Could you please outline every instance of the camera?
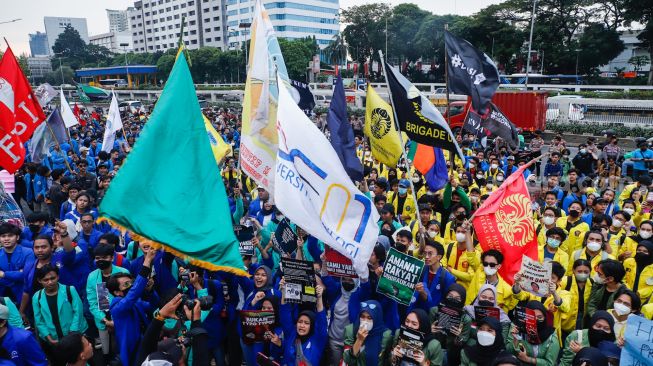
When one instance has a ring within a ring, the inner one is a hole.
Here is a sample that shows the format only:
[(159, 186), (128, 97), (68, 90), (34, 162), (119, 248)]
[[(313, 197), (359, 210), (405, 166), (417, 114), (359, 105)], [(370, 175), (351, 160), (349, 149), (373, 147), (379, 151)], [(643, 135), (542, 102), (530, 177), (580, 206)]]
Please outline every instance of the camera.
[[(182, 294), (182, 300), (181, 305), (177, 308), (176, 313), (180, 317), (185, 318), (184, 309), (184, 305), (189, 309), (193, 309), (195, 305), (195, 299), (189, 299), (187, 294)], [(206, 311), (211, 310), (213, 303), (213, 298), (210, 294), (205, 296), (199, 297), (196, 299), (199, 301), (201, 310)]]
[(179, 281), (182, 282), (189, 282), (190, 280), (190, 272), (188, 269), (184, 269), (180, 274), (179, 277)]

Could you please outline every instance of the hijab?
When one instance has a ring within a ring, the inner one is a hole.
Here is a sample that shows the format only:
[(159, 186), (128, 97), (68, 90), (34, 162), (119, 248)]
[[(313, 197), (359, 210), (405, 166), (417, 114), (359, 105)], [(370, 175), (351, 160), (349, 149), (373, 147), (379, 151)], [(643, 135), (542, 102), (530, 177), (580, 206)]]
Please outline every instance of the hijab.
[(594, 366), (608, 366), (608, 361), (607, 357), (603, 355), (599, 349), (592, 347), (584, 347), (577, 353), (572, 361), (572, 366), (579, 366), (583, 365)]
[(267, 282), (260, 288), (255, 288), (254, 292), (262, 291), (266, 291), (272, 288), (273, 284), (273, 278), (271, 269), (267, 266), (263, 265), (261, 265), (253, 272), (255, 273), (260, 270), (264, 270), (267, 276)]
[(491, 365), (495, 359), (505, 348), (502, 332), (502, 327), (500, 322), (494, 318), (487, 317), (478, 322), (479, 327), (484, 324), (489, 325), (496, 333), (495, 339), (493, 344), (488, 346), (483, 346), (478, 343), (471, 345), (465, 346), (464, 350), (463, 350), (470, 360), (480, 366)]
[(653, 263), (653, 241), (647, 240), (641, 240), (637, 245), (637, 247), (642, 247), (646, 248), (649, 253), (648, 256), (636, 253), (634, 259), (636, 263), (635, 279), (633, 285), (633, 289), (638, 289), (641, 276), (641, 274), (645, 268)]
[(555, 331), (555, 330), (550, 324), (551, 321), (549, 312), (545, 309), (544, 305), (539, 301), (532, 300), (526, 304), (526, 308), (534, 310), (540, 310), (544, 315), (546, 319), (542, 322), (537, 320), (537, 326), (538, 336), (540, 344), (546, 341)]
[(491, 290), (494, 294), (494, 301), (493, 306), (499, 308), (500, 318), (500, 322), (503, 323), (510, 322), (510, 318), (508, 316), (498, 305), (496, 300), (497, 296), (497, 290), (493, 285), (489, 284), (484, 284), (480, 289), (474, 300), (472, 304), (464, 307), (465, 310), (474, 320), (475, 316), (474, 306), (480, 306), (479, 301), (479, 295), (486, 290)]
[(451, 303), (447, 298), (448, 294), (453, 291), (457, 292), (461, 297), (462, 304), (463, 306), (466, 301), (466, 290), (463, 286), (459, 284), (454, 282), (449, 287), (443, 300), (444, 303), (449, 306), (457, 307), (456, 304)]
[(353, 324), (354, 338), (358, 332), (360, 324), (360, 315), (364, 312), (370, 315), (373, 321), (372, 328), (369, 332), (364, 342), (365, 351), (366, 365), (372, 365), (377, 364), (383, 350), (382, 345), (383, 334), (387, 329), (384, 322), (383, 312), (380, 302), (373, 300), (369, 300), (361, 303), (361, 307), (358, 316)]
[[(591, 317), (588, 329), (588, 337), (589, 343), (591, 347), (598, 347), (598, 344), (602, 341), (615, 341), (614, 326), (614, 319), (612, 315), (606, 311), (601, 310), (595, 312), (593, 316)], [(600, 319), (607, 321), (612, 332), (608, 334), (601, 330), (597, 330), (593, 329), (594, 324)]]
[(427, 347), (431, 340), (435, 339), (435, 335), (431, 331), (431, 326), (430, 319), (427, 313), (422, 309), (413, 309), (407, 316), (412, 313), (414, 313), (418, 319), (419, 325), (418, 331), (424, 334), (424, 347)]
[(301, 312), (300, 312), (298, 317), (297, 319), (298, 321), (301, 316), (305, 316), (309, 318), (310, 322), (310, 328), (307, 334), (308, 335), (303, 336), (303, 337), (298, 334), (297, 335), (297, 339), (300, 339), (302, 343), (306, 342), (313, 334), (315, 330), (316, 316), (315, 312), (310, 310), (305, 310)]

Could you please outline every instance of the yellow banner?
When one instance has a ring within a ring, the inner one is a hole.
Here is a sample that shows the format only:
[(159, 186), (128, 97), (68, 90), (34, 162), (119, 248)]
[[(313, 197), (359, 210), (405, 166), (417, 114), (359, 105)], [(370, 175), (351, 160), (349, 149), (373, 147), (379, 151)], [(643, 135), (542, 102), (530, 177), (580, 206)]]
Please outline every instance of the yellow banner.
[(231, 152), (231, 145), (226, 143), (212, 125), (208, 119), (204, 114), (203, 116), (204, 122), (207, 133), (211, 146), (213, 154), (215, 158), (217, 164), (219, 164), (225, 156)]
[(395, 167), (402, 154), (402, 149), (391, 106), (382, 99), (370, 85), (368, 85), (366, 103), (366, 113), (364, 129), (365, 135), (369, 138), (372, 155), (382, 163), (390, 167)]

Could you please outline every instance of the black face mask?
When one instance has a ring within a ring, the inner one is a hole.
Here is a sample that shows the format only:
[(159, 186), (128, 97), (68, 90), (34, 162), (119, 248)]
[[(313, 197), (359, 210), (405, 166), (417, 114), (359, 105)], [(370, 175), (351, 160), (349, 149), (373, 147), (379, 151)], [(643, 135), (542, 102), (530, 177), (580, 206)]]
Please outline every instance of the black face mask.
[(456, 308), (462, 308), (464, 304), (461, 300), (453, 298), (447, 297), (445, 300), (446, 305)]
[(598, 347), (598, 345), (601, 341), (605, 341), (614, 342), (615, 338), (614, 333), (607, 333), (601, 330), (595, 330), (591, 325), (588, 331), (588, 339), (591, 347)]
[(344, 282), (343, 280), (342, 285), (342, 287), (345, 291), (350, 292), (355, 288), (355, 284), (352, 282)]
[(40, 225), (36, 224), (30, 224), (28, 225), (30, 230), (33, 234), (37, 234), (39, 233), (41, 229)]
[(494, 307), (494, 303), (490, 301), (486, 300), (479, 300), (478, 303), (479, 306), (492, 307)]
[(650, 255), (639, 252), (640, 253), (636, 253), (634, 257), (636, 263), (641, 264), (647, 264), (651, 262), (651, 260)]
[(96, 260), (95, 262), (98, 269), (103, 270), (109, 268), (111, 265), (111, 261), (103, 260)]
[(456, 219), (461, 221), (465, 219), (466, 218), (466, 214), (464, 213), (460, 213), (456, 214)]
[(396, 242), (398, 243), (395, 243), (395, 249), (403, 253), (404, 252), (408, 249), (407, 248), (404, 244), (400, 243)]
[(574, 210), (570, 210), (569, 212), (569, 216), (575, 218), (579, 217), (580, 213), (578, 211)]

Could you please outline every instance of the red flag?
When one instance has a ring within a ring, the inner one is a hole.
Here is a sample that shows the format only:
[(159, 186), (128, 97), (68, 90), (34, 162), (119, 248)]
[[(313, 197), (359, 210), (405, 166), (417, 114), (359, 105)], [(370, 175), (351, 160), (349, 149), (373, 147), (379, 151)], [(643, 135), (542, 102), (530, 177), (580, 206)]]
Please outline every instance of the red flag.
[(81, 116), (81, 112), (77, 104), (74, 105), (73, 113), (79, 122), (81, 126), (85, 126), (86, 124), (86, 120)]
[(10, 47), (8, 47), (0, 63), (0, 165), (12, 173), (20, 167), (25, 156), (25, 147), (21, 144), (29, 139), (37, 126), (45, 120), (45, 115), (27, 79), (23, 73)]
[(100, 118), (99, 113), (98, 115), (96, 111), (93, 111), (91, 115), (92, 119), (97, 120), (95, 121), (100, 121)]
[(527, 168), (528, 164), (523, 166), (507, 178), (498, 190), (492, 193), (484, 203), (475, 213), (472, 222), (481, 247), (485, 251), (492, 249), (499, 250), (505, 257), (499, 273), (505, 281), (512, 285), (514, 275), (520, 270), (523, 254), (538, 261), (537, 240), (533, 219), (530, 195), (522, 172)]

